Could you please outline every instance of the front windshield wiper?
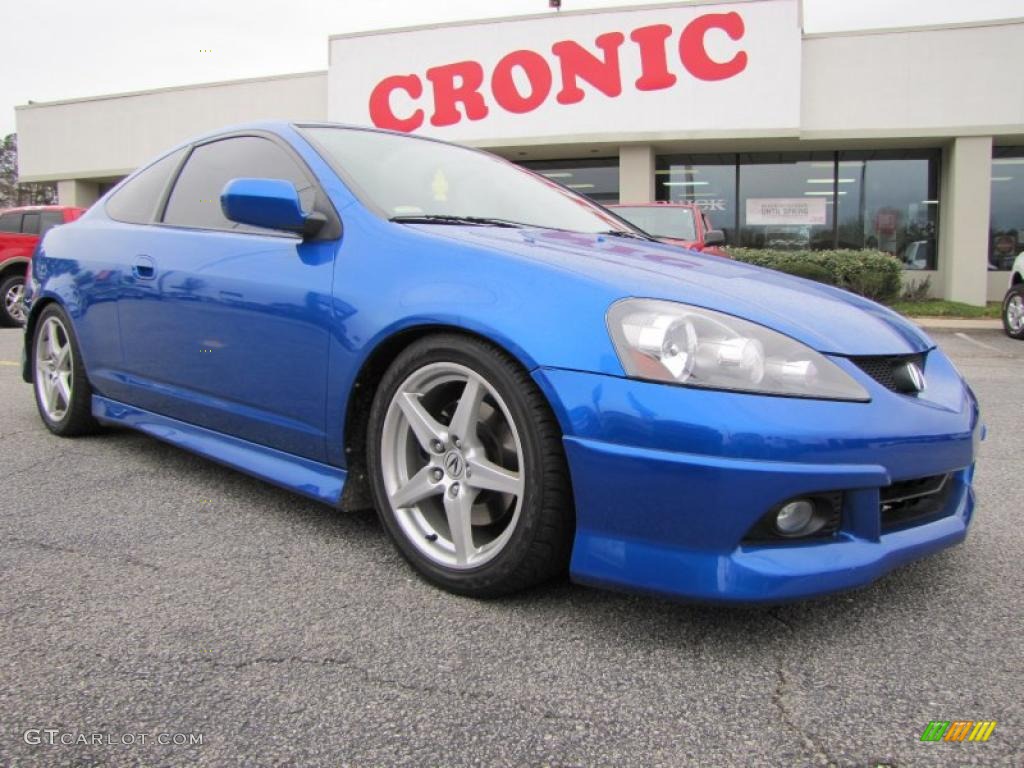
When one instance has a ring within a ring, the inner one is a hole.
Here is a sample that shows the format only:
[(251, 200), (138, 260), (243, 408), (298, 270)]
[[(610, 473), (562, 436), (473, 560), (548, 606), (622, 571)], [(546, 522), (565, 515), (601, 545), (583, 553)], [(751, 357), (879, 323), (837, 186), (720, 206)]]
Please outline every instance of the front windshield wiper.
[(656, 242), (656, 238), (650, 236), (627, 230), (607, 230), (595, 233), (599, 235), (612, 236)]
[(410, 214), (391, 217), (389, 221), (399, 223), (424, 223), (447, 224), (469, 224), (481, 226), (492, 226), (521, 228), (529, 225), (519, 222), (499, 218), (440, 214)]

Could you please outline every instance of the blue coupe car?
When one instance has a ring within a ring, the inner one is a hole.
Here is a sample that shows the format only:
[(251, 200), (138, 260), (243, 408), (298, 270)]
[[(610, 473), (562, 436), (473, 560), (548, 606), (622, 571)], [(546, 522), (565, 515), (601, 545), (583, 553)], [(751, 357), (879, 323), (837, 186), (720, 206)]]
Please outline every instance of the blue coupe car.
[(338, 125), (264, 123), (216, 132), (172, 150), (122, 182), (75, 223), (49, 231), (34, 257), (26, 298), (25, 379), (33, 384), (42, 421), (54, 434), (72, 437), (108, 424), (130, 427), (341, 509), (375, 506), (395, 545), (422, 576), (451, 591), (478, 597), (510, 593), (567, 571), (578, 582), (700, 600), (781, 601), (864, 585), (903, 563), (963, 541), (973, 510), (972, 471), (981, 427), (976, 399), (952, 363), (920, 330), (878, 304), (821, 284), (659, 243), (586, 198), (490, 154), (429, 139)]

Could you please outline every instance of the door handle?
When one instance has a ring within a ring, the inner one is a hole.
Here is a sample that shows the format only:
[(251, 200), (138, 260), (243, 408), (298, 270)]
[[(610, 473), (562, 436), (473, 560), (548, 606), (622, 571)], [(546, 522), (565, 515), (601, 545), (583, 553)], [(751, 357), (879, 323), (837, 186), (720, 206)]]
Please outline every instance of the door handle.
[(142, 255), (138, 255), (132, 267), (132, 272), (133, 276), (141, 280), (145, 280), (152, 279), (155, 275), (156, 268), (154, 260), (148, 256)]

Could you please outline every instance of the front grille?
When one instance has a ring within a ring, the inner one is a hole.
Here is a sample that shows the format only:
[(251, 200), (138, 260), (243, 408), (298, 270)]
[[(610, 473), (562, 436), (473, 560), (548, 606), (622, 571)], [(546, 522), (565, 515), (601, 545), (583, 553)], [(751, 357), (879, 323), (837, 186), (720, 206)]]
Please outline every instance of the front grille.
[(908, 363), (914, 363), (923, 371), (926, 356), (922, 353), (907, 355), (877, 356), (869, 356), (851, 357), (850, 360), (875, 380), (888, 389), (895, 392), (906, 392), (905, 388), (902, 388), (895, 372)]
[(953, 484), (953, 475), (945, 474), (898, 482), (881, 489), (880, 498), (881, 528), (883, 532), (916, 524), (941, 517), (948, 512), (948, 502)]

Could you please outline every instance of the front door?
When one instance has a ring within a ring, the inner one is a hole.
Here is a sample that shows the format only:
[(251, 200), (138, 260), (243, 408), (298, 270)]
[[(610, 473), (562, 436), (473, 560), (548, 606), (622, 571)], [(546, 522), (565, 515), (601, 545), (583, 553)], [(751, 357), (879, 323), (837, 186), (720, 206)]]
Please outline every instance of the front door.
[(149, 228), (122, 277), (125, 284), (117, 300), (122, 336), (125, 397), (132, 404), (176, 419), (317, 460), (323, 460), (331, 284), (338, 237), (306, 241), (297, 236), (257, 229), (228, 221), (220, 211), (219, 196), (228, 180), (240, 177), (279, 178), (294, 182), (307, 209), (316, 206), (317, 185), (285, 148), (265, 137), (245, 136), (217, 140), (194, 148), (169, 195), (161, 223)]

